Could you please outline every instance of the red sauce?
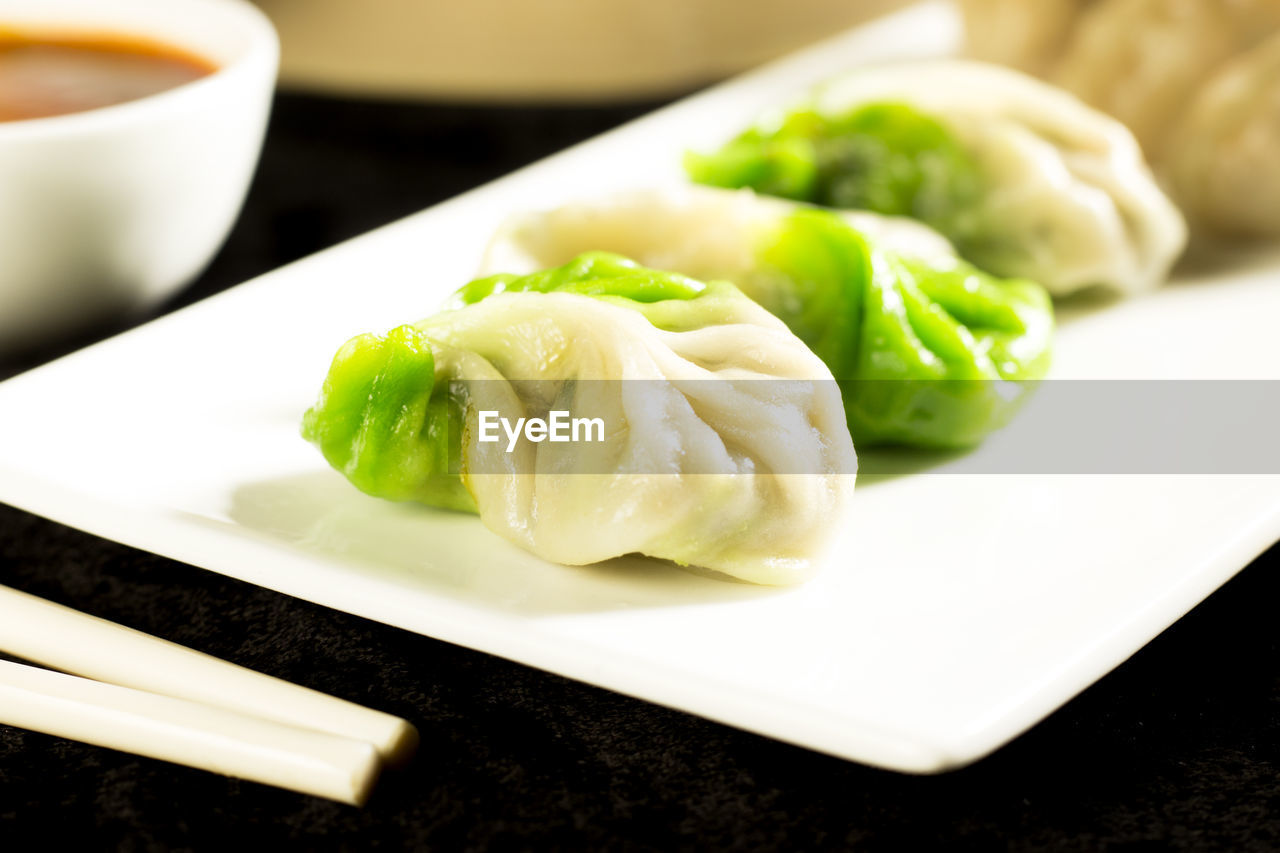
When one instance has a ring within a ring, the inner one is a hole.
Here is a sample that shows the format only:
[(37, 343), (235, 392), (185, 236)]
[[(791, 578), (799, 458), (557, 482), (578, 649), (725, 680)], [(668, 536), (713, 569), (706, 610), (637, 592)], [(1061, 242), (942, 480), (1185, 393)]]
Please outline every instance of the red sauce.
[(0, 121), (13, 121), (79, 112), (130, 101), (171, 89), (216, 71), (213, 63), (175, 47), (137, 37), (102, 34), (29, 34), (0, 29)]

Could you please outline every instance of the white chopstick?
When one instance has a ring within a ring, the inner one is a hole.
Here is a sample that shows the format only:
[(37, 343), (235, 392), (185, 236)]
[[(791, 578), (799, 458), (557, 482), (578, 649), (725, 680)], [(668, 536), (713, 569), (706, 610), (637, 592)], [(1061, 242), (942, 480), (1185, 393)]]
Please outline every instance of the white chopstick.
[(370, 743), (274, 722), (210, 706), (0, 660), (0, 723), (7, 724), (187, 765), (357, 805), (363, 804), (380, 769), (379, 755)]
[(108, 621), (0, 585), (0, 650), (19, 658), (100, 681), (182, 699), (264, 719), (370, 743), (388, 764), (406, 761), (418, 744), (417, 730), (402, 719), (260, 673)]

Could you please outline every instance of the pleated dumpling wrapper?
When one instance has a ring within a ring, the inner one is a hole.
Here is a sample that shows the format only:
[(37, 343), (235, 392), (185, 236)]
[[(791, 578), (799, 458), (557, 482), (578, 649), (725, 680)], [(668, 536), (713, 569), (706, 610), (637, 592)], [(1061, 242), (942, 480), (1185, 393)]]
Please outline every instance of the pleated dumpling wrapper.
[(1033, 281), (997, 279), (960, 260), (946, 240), (917, 222), (856, 212), (842, 214), (755, 195), (749, 190), (732, 191), (692, 186), (622, 193), (510, 218), (489, 245), (482, 270), (521, 272), (553, 265), (591, 248), (614, 251), (698, 278), (727, 278), (787, 324), (827, 365), (841, 384), (849, 428), (857, 445), (896, 444), (943, 448), (969, 447), (1009, 421), (1049, 366), (1054, 323), (1049, 295)]
[(1280, 3), (1275, 0), (1100, 0), (1083, 14), (1069, 36), (1064, 54), (1050, 68), (1049, 80), (1124, 123), (1135, 134), (1150, 162), (1163, 162), (1170, 131), (1204, 84), (1227, 62), (1255, 47), (1280, 30)]
[(978, 60), (1010, 66), (1029, 73), (1041, 74), (1052, 66), (1064, 50), (1070, 34), (1079, 16), (1093, 4), (1094, 0), (964, 0), (958, 0), (965, 22), (965, 45), (967, 55)]
[(961, 0), (967, 23), (969, 55), (1034, 72), (1122, 122), (1136, 137), (1144, 153), (1199, 237), (1276, 237), (1280, 232), (1280, 109), (1280, 0)]
[[(803, 581), (815, 570), (852, 497), (857, 464), (835, 381), (821, 360), (778, 320), (727, 282), (704, 282), (644, 268), (615, 254), (587, 253), (561, 267), (523, 276), (501, 275), (475, 280), (458, 291), (445, 310), (415, 324), (352, 339), (338, 351), (316, 405), (304, 417), (303, 432), (354, 485), (374, 496), (475, 512), (498, 535), (548, 560), (577, 566), (635, 553), (711, 569), (751, 582), (782, 585)], [(563, 440), (552, 440), (558, 411)]]
[(863, 69), (825, 84), (797, 106), (771, 114), (712, 154), (689, 154), (685, 165), (695, 182), (724, 187), (749, 187), (763, 193), (840, 208), (861, 209), (923, 221), (950, 239), (963, 257), (992, 274), (1035, 280), (1056, 296), (1095, 286), (1132, 294), (1161, 284), (1186, 243), (1186, 226), (1179, 212), (1158, 187), (1130, 131), (1065, 92), (1009, 68), (958, 60), (936, 60)]
[(1196, 90), (1189, 104), (1168, 135), (1162, 171), (1192, 224), (1213, 233), (1251, 237), (1280, 237), (1280, 30), (1266, 41), (1224, 64)]

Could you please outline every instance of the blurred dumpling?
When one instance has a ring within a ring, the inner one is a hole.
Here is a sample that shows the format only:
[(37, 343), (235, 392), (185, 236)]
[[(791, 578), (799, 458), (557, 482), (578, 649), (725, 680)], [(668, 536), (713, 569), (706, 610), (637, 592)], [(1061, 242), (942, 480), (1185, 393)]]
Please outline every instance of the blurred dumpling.
[[(778, 230), (785, 217), (799, 209), (797, 203), (758, 194), (750, 190), (730, 190), (694, 185), (670, 185), (652, 189), (626, 191), (578, 201), (555, 209), (514, 214), (506, 219), (488, 244), (479, 271), (482, 276), (502, 272), (527, 273), (564, 263), (584, 251), (597, 250), (624, 255), (652, 268), (673, 271), (702, 280), (722, 278), (737, 282), (758, 272), (762, 247)], [(955, 250), (943, 236), (914, 220), (853, 210), (839, 211), (839, 216), (880, 248), (917, 257), (955, 260)]]
[(1174, 194), (1193, 223), (1217, 232), (1261, 236), (1280, 236), (1280, 33), (1223, 66), (1196, 92), (1189, 108), (1170, 132), (1162, 169)]
[(1133, 131), (1151, 162), (1161, 159), (1168, 133), (1195, 89), (1225, 61), (1264, 40), (1280, 26), (1280, 3), (1275, 0), (1103, 0), (1082, 16), (1056, 69), (1050, 79), (1123, 122)]
[(1078, 15), (1097, 0), (961, 0), (960, 6), (964, 15), (966, 34), (966, 52), (974, 59), (1006, 65), (1031, 73), (1041, 74), (1048, 70), (1062, 52)]
[[(445, 311), (382, 335), (360, 335), (338, 350), (316, 405), (305, 414), (302, 433), (357, 487), (375, 496), (476, 512), (491, 531), (547, 560), (580, 565), (635, 552), (716, 570), (759, 584), (790, 584), (809, 577), (851, 498), (857, 461), (844, 419), (839, 390), (825, 365), (779, 321), (727, 282), (705, 282), (643, 268), (619, 256), (590, 252), (558, 268), (525, 276), (501, 275), (480, 279), (462, 287)], [(519, 417), (552, 422), (556, 411), (585, 423), (579, 440), (558, 440), (546, 433), (520, 432)]]
[(1034, 282), (996, 279), (959, 260), (946, 240), (918, 223), (857, 212), (841, 214), (740, 192), (694, 186), (620, 194), (511, 218), (496, 235), (485, 258), (484, 271), (522, 272), (557, 264), (589, 248), (625, 252), (646, 263), (701, 278), (728, 279), (787, 324), (825, 362), (841, 385), (849, 428), (858, 446), (885, 443), (958, 448), (974, 444), (1012, 417), (1049, 364), (1053, 319), (1048, 294)]
[(1186, 244), (1186, 229), (1179, 212), (1157, 186), (1132, 135), (1123, 126), (1062, 91), (1015, 71), (982, 63), (942, 60), (868, 68), (829, 82), (798, 108), (767, 117), (711, 155), (690, 154), (686, 166), (693, 180), (715, 186), (738, 187), (839, 208), (855, 208), (918, 219), (950, 238), (963, 257), (995, 275), (1035, 280), (1057, 296), (1096, 285), (1131, 294), (1159, 285)]

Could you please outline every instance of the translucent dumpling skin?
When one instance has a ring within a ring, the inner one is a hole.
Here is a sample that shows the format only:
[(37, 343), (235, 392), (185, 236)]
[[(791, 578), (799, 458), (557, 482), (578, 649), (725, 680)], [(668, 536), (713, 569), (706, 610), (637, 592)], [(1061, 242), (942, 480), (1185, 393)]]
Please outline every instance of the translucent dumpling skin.
[(933, 447), (969, 447), (1008, 421), (1049, 366), (1054, 317), (1047, 292), (1033, 281), (993, 278), (960, 259), (945, 239), (918, 223), (863, 213), (841, 213), (760, 197), (749, 191), (686, 187), (626, 193), (511, 218), (490, 243), (483, 269), (522, 271), (558, 263), (590, 248), (628, 253), (646, 263), (698, 277), (728, 279), (780, 319), (824, 361), (841, 384), (849, 427), (858, 446), (886, 443)]
[(830, 82), (794, 108), (767, 117), (711, 154), (690, 154), (685, 165), (693, 181), (719, 187), (749, 187), (768, 194), (840, 208), (855, 208), (918, 219), (950, 238), (962, 256), (991, 274), (1035, 280), (1057, 296), (1093, 286), (1133, 293), (1159, 285), (1186, 244), (1186, 228), (1179, 213), (1157, 186), (1132, 135), (1123, 126), (1059, 90), (1015, 71), (974, 62), (932, 61), (866, 69)]
[(1025, 72), (1040, 74), (1053, 65), (1065, 47), (1070, 32), (1079, 15), (1098, 1), (1096, 0), (974, 0), (959, 0), (965, 21), (967, 55), (976, 59), (1010, 66)]
[(1195, 225), (1213, 233), (1253, 237), (1280, 238), (1280, 108), (1280, 31), (1263, 43), (1224, 64), (1195, 91), (1189, 105), (1168, 136), (1162, 169), (1182, 207)]
[[(839, 390), (825, 364), (779, 321), (727, 282), (706, 282), (644, 268), (616, 255), (589, 252), (561, 267), (529, 275), (496, 275), (474, 281), (457, 292), (445, 310), (413, 325), (352, 339), (338, 351), (315, 406), (304, 415), (303, 433), (354, 485), (374, 496), (478, 513), (487, 527), (517, 545), (554, 562), (583, 565), (634, 552), (707, 568), (760, 584), (790, 584), (811, 575), (851, 499), (857, 461), (844, 419)], [(578, 440), (554, 443), (528, 432), (486, 441), (482, 417), (549, 420), (555, 411), (601, 425)]]
[(1123, 123), (1136, 136), (1144, 154), (1188, 220), (1199, 244), (1207, 238), (1265, 238), (1280, 235), (1280, 120), (1276, 106), (1280, 96), (1280, 1), (1268, 0), (961, 0), (967, 23), (967, 52), (973, 57), (1033, 72)]
[(1064, 54), (1050, 69), (1050, 80), (1123, 122), (1138, 138), (1148, 158), (1155, 162), (1163, 160), (1169, 132), (1198, 90), (1225, 62), (1255, 46), (1280, 29), (1280, 4), (1272, 0), (1103, 0), (1087, 11), (1070, 34)]

